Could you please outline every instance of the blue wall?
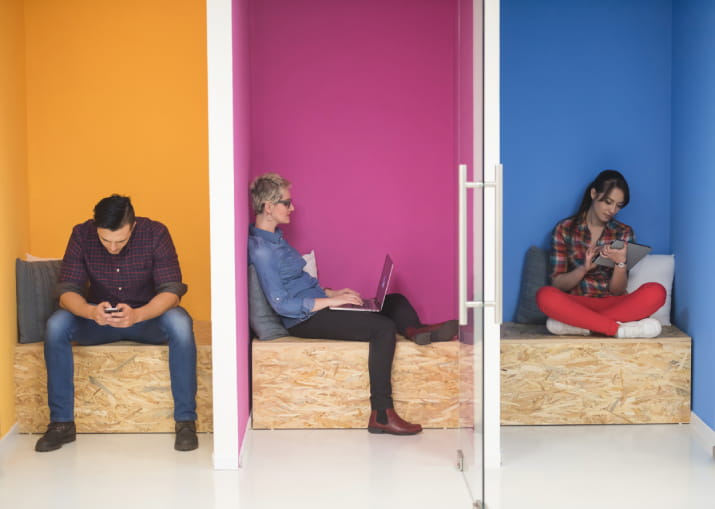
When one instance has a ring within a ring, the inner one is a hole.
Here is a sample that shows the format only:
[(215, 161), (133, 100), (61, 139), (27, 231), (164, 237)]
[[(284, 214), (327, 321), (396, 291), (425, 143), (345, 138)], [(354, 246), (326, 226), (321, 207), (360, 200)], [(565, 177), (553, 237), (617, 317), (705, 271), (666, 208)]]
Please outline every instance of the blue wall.
[(631, 204), (619, 214), (619, 219), (634, 227), (639, 242), (653, 246), (655, 253), (671, 253), (671, 172), (671, 0), (501, 0), (501, 89), (502, 159), (504, 166), (504, 321), (514, 320), (524, 255), (531, 244), (547, 248), (550, 231), (557, 221), (574, 213), (586, 186), (602, 169), (613, 168), (624, 173), (631, 187)]
[(715, 237), (712, 232), (715, 224), (715, 95), (715, 3), (711, 0), (673, 0), (673, 53), (672, 222), (672, 247), (677, 259), (674, 295), (675, 320), (679, 327), (687, 331), (693, 339), (693, 411), (711, 427), (715, 429), (715, 402), (713, 397), (715, 346), (715, 323), (712, 318), (714, 305), (715, 273), (712, 260), (715, 252)]

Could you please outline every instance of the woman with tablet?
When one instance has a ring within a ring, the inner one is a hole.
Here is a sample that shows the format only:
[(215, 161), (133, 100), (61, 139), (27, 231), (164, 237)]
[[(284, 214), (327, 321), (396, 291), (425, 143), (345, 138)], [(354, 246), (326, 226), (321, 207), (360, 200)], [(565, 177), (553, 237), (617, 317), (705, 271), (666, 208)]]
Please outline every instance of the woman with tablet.
[(397, 332), (420, 344), (451, 340), (457, 333), (458, 325), (456, 320), (430, 325), (422, 324), (415, 310), (404, 296), (397, 294), (386, 295), (381, 312), (360, 312), (329, 309), (344, 304), (362, 305), (362, 300), (357, 292), (350, 289), (332, 290), (321, 287), (317, 279), (303, 271), (305, 262), (298, 252), (286, 242), (278, 225), (290, 224), (290, 215), (294, 211), (289, 182), (275, 173), (268, 173), (256, 178), (251, 185), (250, 192), (256, 220), (250, 227), (248, 242), (249, 261), (254, 267), (265, 296), (291, 335), (306, 338), (369, 341), (368, 368), (370, 383), (371, 414), (367, 429), (372, 433), (385, 433), (399, 435), (411, 435), (421, 432), (422, 426), (404, 421), (395, 411), (392, 398), (391, 371)]
[[(655, 337), (661, 333), (661, 325), (655, 318), (648, 318), (664, 304), (667, 293), (661, 284), (646, 283), (630, 294), (626, 292), (628, 272), (626, 262), (629, 242), (636, 240), (632, 228), (616, 220), (617, 213), (629, 203), (629, 187), (622, 174), (614, 170), (604, 170), (588, 185), (577, 213), (559, 222), (552, 232), (552, 250), (550, 260), (552, 286), (542, 287), (536, 294), (537, 305), (549, 317), (546, 324), (549, 331), (557, 335), (588, 335), (592, 332), (622, 338)], [(603, 259), (612, 261), (612, 267), (601, 263)]]

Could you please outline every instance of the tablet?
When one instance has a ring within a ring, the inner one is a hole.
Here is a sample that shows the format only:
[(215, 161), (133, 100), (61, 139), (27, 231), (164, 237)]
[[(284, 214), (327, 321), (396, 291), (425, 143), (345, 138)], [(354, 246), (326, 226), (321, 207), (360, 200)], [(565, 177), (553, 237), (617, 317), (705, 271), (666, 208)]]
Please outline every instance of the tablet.
[[(629, 270), (635, 266), (644, 256), (651, 252), (652, 248), (648, 246), (631, 242), (628, 242), (628, 250), (627, 254), (626, 267)], [(614, 263), (612, 260), (599, 256), (593, 261), (597, 264), (608, 267), (613, 267)], [(623, 240), (616, 240), (611, 243), (612, 248), (619, 249), (623, 247)]]

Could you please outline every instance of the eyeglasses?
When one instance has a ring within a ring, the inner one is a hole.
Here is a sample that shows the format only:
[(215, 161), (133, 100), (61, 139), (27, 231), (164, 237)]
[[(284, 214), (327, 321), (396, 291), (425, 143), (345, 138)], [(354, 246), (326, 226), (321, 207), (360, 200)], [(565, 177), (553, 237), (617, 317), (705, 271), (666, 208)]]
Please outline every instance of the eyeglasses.
[(292, 204), (292, 199), (286, 199), (284, 200), (279, 200), (274, 203), (277, 204), (282, 204), (288, 208), (290, 208)]

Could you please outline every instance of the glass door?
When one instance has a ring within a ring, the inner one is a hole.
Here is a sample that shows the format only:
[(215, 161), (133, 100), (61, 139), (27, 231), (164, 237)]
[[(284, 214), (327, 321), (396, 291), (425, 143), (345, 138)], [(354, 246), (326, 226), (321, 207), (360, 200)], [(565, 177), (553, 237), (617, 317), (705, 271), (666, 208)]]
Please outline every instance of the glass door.
[(483, 381), (484, 313), (484, 208), (485, 198), (483, 160), (483, 114), (482, 15), (483, 7), (482, 0), (458, 0), (458, 73), (457, 146), (459, 194), (459, 316), (460, 320), (459, 377), (459, 409), (460, 425), (457, 461), (468, 489), (474, 507), (483, 507), (484, 495), (484, 430)]

